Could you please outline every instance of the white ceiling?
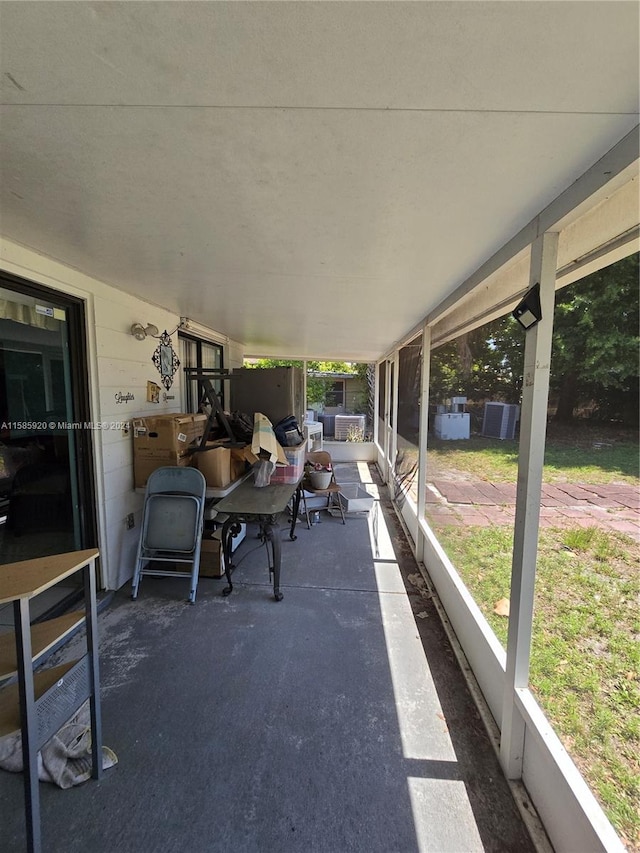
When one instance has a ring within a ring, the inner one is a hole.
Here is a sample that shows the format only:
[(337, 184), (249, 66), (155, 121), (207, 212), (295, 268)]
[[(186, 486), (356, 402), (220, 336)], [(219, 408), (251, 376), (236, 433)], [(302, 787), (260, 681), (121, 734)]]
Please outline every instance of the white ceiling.
[(639, 4), (630, 2), (0, 2), (0, 88), (1, 100), (0, 233), (117, 287), (207, 325), (245, 344), (249, 354), (372, 360), (384, 352), (638, 123)]

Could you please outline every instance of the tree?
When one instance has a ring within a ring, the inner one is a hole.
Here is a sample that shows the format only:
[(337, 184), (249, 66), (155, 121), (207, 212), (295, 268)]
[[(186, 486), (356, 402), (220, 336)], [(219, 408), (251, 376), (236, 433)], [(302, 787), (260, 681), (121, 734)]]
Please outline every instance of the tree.
[[(590, 406), (600, 418), (637, 424), (639, 405), (638, 357), (639, 287), (639, 267), (637, 253), (556, 293), (550, 385), (551, 395), (557, 399), (556, 420), (570, 421), (579, 405)], [(463, 335), (433, 352), (431, 362), (431, 397), (434, 402), (442, 402), (451, 396), (464, 395), (471, 401), (496, 400), (518, 404), (521, 400), (524, 346), (524, 331), (509, 315)]]
[(608, 420), (637, 421), (639, 392), (638, 380), (639, 314), (638, 257), (637, 253), (597, 272), (557, 293), (554, 322), (553, 349), (551, 365), (551, 391), (557, 394), (556, 420), (570, 422), (578, 405), (595, 404), (601, 417)]
[(482, 401), (487, 399), (515, 403), (520, 403), (524, 345), (524, 332), (511, 316), (507, 316), (478, 328), (435, 350), (431, 359), (430, 392), (433, 402), (441, 402), (452, 396), (466, 396), (471, 400)]
[(260, 358), (256, 359), (245, 360), (243, 367), (259, 369), (290, 366), (299, 367), (303, 367), (303, 362), (299, 360), (276, 359), (270, 358)]

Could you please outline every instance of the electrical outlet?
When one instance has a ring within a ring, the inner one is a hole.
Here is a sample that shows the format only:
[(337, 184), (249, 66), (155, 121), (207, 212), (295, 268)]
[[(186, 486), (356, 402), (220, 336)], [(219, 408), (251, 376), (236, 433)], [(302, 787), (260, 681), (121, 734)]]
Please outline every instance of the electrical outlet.
[(129, 530), (133, 528), (135, 526), (134, 515), (133, 513), (129, 513), (126, 517), (125, 521), (126, 525), (126, 529)]

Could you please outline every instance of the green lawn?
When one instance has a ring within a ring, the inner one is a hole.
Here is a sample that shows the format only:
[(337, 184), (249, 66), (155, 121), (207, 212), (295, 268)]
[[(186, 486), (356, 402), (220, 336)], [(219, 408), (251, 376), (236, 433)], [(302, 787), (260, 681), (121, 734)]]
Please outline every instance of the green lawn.
[[(614, 482), (637, 483), (640, 475), (640, 464), (637, 441), (623, 440), (599, 439), (595, 436), (588, 443), (568, 440), (547, 440), (545, 454), (544, 483), (567, 482), (603, 484)], [(491, 482), (515, 482), (517, 478), (518, 442), (514, 440), (498, 440), (473, 436), (469, 441), (444, 441), (430, 438), (428, 448), (428, 471), (437, 477), (437, 471), (454, 469)]]
[[(578, 527), (566, 530), (547, 528), (540, 530), (530, 677), (530, 687), (629, 850), (640, 852), (640, 544), (623, 534), (591, 528)], [(509, 598), (513, 531), (511, 527), (440, 527), (436, 528), (439, 539), (500, 641), (506, 646), (508, 619), (493, 612), (497, 601)], [(598, 441), (591, 435), (547, 441), (544, 482), (633, 483), (640, 486), (637, 440)], [(517, 443), (474, 438), (467, 442), (431, 442), (429, 471), (442, 470), (450, 477), (475, 478), (496, 482), (517, 480)]]

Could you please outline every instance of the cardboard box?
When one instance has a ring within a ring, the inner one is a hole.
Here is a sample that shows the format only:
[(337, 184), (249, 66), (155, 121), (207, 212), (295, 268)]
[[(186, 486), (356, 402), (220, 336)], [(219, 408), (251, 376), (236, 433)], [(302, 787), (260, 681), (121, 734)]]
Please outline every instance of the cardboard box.
[(177, 453), (169, 451), (158, 452), (148, 457), (139, 453), (134, 456), (134, 488), (144, 488), (151, 473), (159, 467), (172, 466), (189, 467), (192, 458), (188, 455), (183, 456)]
[(231, 452), (229, 448), (221, 446), (213, 446), (209, 449), (194, 453), (193, 463), (204, 475), (208, 486), (213, 487), (223, 487), (232, 482), (231, 473)]
[(207, 416), (203, 414), (164, 414), (132, 419), (134, 450), (134, 455), (140, 454), (148, 458), (168, 451), (182, 455), (187, 454), (190, 446), (203, 437)]
[(207, 449), (193, 453), (193, 464), (204, 474), (208, 487), (221, 488), (233, 482), (243, 475), (246, 469), (246, 462), (243, 448), (231, 448), (215, 443), (207, 444)]
[(224, 576), (224, 557), (222, 552), (221, 541), (216, 538), (207, 538), (203, 535), (201, 546), (199, 570), (199, 576), (219, 578)]
[[(221, 535), (221, 528), (218, 529), (212, 533), (205, 531), (202, 537), (200, 557), (199, 576), (219, 578), (224, 576), (225, 569), (224, 556), (222, 550), (220, 537)], [(239, 534), (230, 541), (233, 552), (246, 536), (246, 524), (242, 524)]]
[(287, 447), (283, 448), (288, 464), (284, 465), (277, 464), (275, 469), (271, 476), (270, 483), (273, 484), (281, 483), (286, 484), (294, 484), (298, 482), (304, 473), (304, 468), (307, 446), (305, 441), (302, 444), (294, 447)]

